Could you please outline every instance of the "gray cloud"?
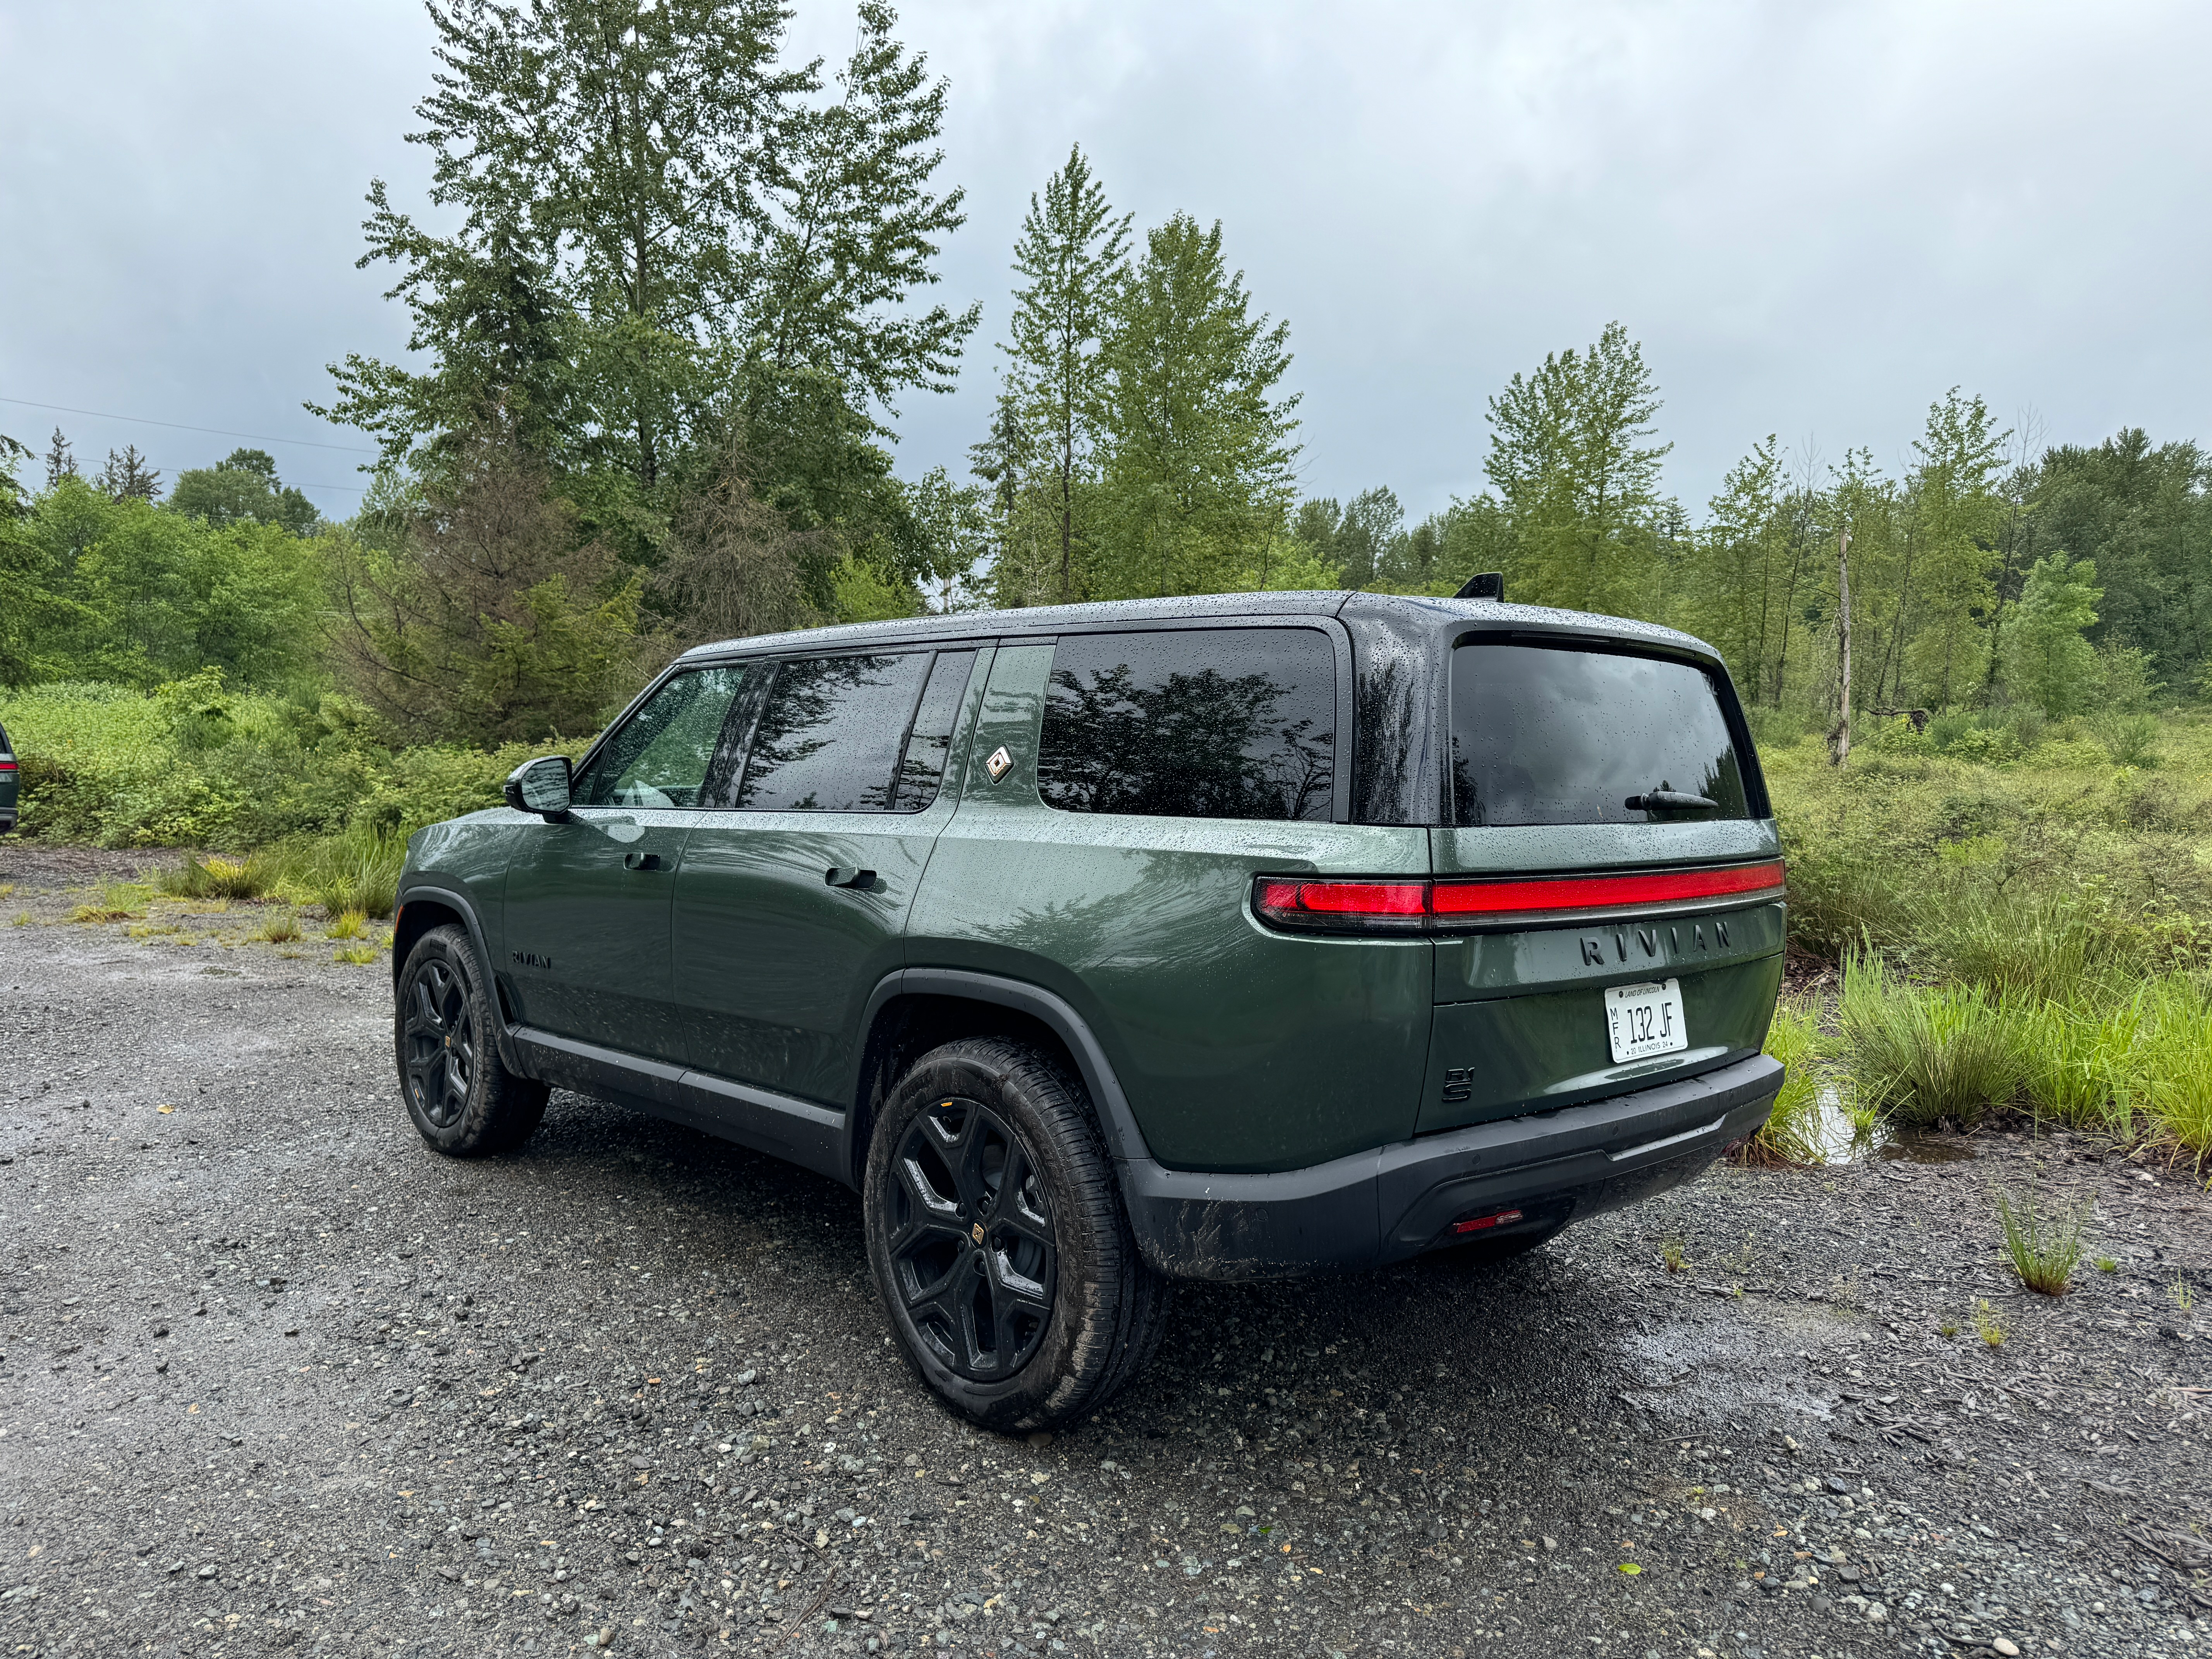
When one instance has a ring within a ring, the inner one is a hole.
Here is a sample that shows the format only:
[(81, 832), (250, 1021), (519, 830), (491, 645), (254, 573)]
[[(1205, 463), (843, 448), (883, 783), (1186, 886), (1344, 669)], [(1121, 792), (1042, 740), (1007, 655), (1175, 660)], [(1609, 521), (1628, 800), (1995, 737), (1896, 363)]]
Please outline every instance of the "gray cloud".
[[(1480, 486), (1484, 400), (1509, 374), (1623, 319), (1662, 382), (1671, 484), (1697, 512), (1729, 462), (1769, 430), (1833, 457), (1856, 443), (1897, 464), (1929, 401), (1954, 383), (1984, 393), (2005, 418), (2032, 404), (2059, 440), (2095, 440), (2124, 422), (2193, 436), (2210, 358), (2200, 299), (2212, 135), (2198, 109), (2212, 12), (2184, 4), (1402, 4), (977, 3), (909, 4), (904, 31), (954, 82), (945, 176), (967, 185), (971, 222), (946, 250), (943, 295), (986, 301), (986, 330), (956, 395), (908, 399), (900, 469), (962, 465), (988, 412), (1011, 242), (1028, 194), (1079, 140), (1117, 203), (1152, 223), (1178, 208), (1220, 220), (1259, 305), (1291, 323), (1310, 491), (1336, 494), (1387, 482), (1420, 510)], [(325, 389), (320, 366), (349, 349), (398, 352), (404, 329), (381, 271), (356, 272), (362, 189), (375, 173), (419, 200), (422, 155), (399, 140), (429, 74), (429, 29), (417, 8), (392, 2), (345, 7), (94, 5), (0, 10), (0, 395), (343, 443), (297, 407)], [(0, 406), (0, 431), (40, 437), (56, 418), (86, 452), (135, 441), (169, 471), (221, 455), (230, 441)], [(795, 39), (835, 61), (852, 38), (850, 6), (805, 4)], [(317, 486), (349, 483), (347, 456), (278, 447), (285, 475)], [(347, 511), (350, 493), (312, 489), (326, 511)]]

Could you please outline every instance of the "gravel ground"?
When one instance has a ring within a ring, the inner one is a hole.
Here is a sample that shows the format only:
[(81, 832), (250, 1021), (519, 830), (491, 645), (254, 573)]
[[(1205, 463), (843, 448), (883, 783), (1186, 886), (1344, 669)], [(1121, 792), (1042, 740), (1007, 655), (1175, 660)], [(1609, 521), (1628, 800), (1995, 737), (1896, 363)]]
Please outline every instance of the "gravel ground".
[[(1159, 1364), (1099, 1417), (1056, 1438), (983, 1436), (936, 1409), (890, 1350), (869, 1290), (851, 1193), (667, 1124), (562, 1094), (522, 1155), (477, 1164), (444, 1163), (416, 1141), (390, 1075), (388, 963), (341, 964), (319, 936), (283, 948), (245, 939), (261, 913), (166, 908), (100, 925), (68, 921), (79, 884), (118, 866), (15, 843), (1, 851), (0, 998), (0, 1644), (13, 1654), (453, 1653), (1119, 1655), (1762, 1655), (2212, 1653), (2211, 1320), (2195, 1329), (2178, 1285), (2212, 1297), (2206, 1200), (2191, 1182), (2086, 1146), (1991, 1135), (1949, 1146), (1958, 1162), (1879, 1162), (1792, 1173), (1717, 1168), (1677, 1194), (1588, 1225), (1501, 1269), (1435, 1259), (1364, 1279), (1184, 1290)], [(2045, 1193), (2096, 1196), (2093, 1251), (2063, 1301), (2028, 1297), (2000, 1269), (1992, 1188), (2025, 1186), (2040, 1164)], [(1974, 1334), (1981, 1302), (2008, 1334), (1996, 1349)]]

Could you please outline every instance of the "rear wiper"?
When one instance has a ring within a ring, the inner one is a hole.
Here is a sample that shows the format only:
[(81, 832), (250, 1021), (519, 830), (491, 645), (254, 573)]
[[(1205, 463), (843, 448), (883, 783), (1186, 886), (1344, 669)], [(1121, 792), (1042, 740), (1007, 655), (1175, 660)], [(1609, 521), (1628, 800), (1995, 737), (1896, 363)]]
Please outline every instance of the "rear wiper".
[(1719, 804), (1702, 795), (1676, 791), (1663, 779), (1658, 789), (1626, 798), (1624, 804), (1629, 810), (1714, 810)]

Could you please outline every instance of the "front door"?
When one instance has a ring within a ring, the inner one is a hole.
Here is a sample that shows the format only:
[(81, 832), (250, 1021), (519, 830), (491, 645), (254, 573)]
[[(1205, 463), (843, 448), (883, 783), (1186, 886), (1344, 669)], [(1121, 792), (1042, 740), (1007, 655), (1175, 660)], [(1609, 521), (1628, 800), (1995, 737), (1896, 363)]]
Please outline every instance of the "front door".
[(568, 820), (521, 825), (505, 880), (505, 978), (513, 988), (520, 1022), (559, 1035), (664, 1060), (672, 1058), (677, 1035), (670, 1010), (670, 907), (683, 848), (743, 673), (742, 665), (719, 665), (675, 674), (624, 722), (575, 779)]
[(956, 742), (982, 682), (974, 646), (835, 654), (779, 662), (763, 696), (745, 700), (757, 712), (732, 774), (726, 809), (702, 811), (689, 839), (677, 882), (673, 939), (676, 1006), (683, 1012), (684, 1060), (705, 1072), (841, 1108), (849, 1103), (856, 1023), (875, 983), (902, 964), (904, 921), (937, 836), (959, 796)]

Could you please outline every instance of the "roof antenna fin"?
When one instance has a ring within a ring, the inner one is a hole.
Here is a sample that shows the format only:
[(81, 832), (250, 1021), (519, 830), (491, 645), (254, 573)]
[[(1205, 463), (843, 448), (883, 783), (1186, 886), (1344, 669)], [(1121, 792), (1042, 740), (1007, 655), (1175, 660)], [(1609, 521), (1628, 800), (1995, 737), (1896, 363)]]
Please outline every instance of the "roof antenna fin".
[(1462, 599), (1485, 599), (1502, 601), (1504, 597), (1504, 574), (1498, 571), (1474, 574), (1457, 592), (1454, 597)]

